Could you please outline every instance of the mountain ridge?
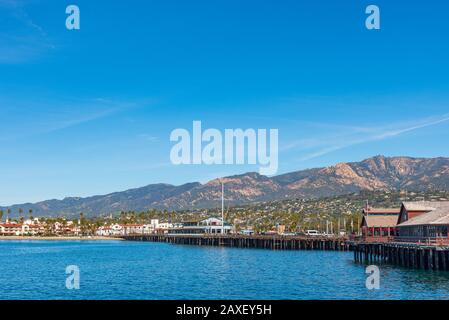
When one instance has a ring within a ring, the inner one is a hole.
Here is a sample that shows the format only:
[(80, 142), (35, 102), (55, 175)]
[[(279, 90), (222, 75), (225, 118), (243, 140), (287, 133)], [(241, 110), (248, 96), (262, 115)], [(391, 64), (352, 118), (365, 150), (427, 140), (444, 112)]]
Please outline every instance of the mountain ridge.
[[(449, 158), (443, 157), (432, 158), (394, 157), (387, 157), (379, 155), (357, 162), (345, 162), (326, 167), (301, 170), (270, 177), (251, 172), (211, 180), (206, 183), (192, 182), (176, 186), (164, 183), (152, 184), (146, 186), (108, 194), (85, 197), (67, 197), (61, 200), (54, 199), (33, 203), (18, 204), (9, 207), (12, 212), (11, 216), (16, 216), (20, 207), (25, 214), (32, 208), (34, 216), (57, 216), (64, 215), (69, 216), (78, 215), (81, 211), (88, 216), (103, 215), (124, 210), (132, 210), (139, 211), (153, 209), (182, 210), (197, 208), (212, 208), (220, 206), (221, 192), (221, 180), (226, 184), (226, 204), (230, 206), (257, 202), (297, 198), (316, 198), (346, 194), (363, 191), (432, 190), (449, 190)], [(0, 207), (4, 212), (8, 207)]]

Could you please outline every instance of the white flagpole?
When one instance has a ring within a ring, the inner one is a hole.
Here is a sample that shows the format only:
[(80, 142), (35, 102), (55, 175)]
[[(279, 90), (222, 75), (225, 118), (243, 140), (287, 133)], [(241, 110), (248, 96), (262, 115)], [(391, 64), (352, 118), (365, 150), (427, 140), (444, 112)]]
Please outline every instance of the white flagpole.
[(222, 180), (222, 231), (222, 235), (224, 235), (224, 184)]

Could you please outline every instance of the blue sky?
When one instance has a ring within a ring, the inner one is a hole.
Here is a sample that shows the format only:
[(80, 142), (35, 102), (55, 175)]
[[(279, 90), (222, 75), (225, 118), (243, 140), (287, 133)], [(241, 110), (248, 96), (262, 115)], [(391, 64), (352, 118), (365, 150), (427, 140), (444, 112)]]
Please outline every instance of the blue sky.
[[(191, 128), (193, 120), (201, 120), (204, 128), (279, 128), (279, 173), (349, 161), (358, 161), (377, 154), (426, 157), (449, 156), (449, 38), (448, 2), (431, 0), (421, 4), (415, 1), (252, 1), (248, 0), (190, 1), (108, 1), (0, 0), (0, 193), (0, 204), (5, 205), (71, 196), (85, 196), (112, 192), (159, 182), (178, 184), (193, 181), (205, 182), (216, 177), (258, 170), (253, 166), (173, 166), (170, 162), (170, 132), (177, 128)], [(81, 31), (68, 31), (65, 27), (65, 7), (70, 4), (79, 5), (81, 12)], [(374, 3), (381, 8), (381, 31), (370, 31), (365, 28), (365, 7)]]

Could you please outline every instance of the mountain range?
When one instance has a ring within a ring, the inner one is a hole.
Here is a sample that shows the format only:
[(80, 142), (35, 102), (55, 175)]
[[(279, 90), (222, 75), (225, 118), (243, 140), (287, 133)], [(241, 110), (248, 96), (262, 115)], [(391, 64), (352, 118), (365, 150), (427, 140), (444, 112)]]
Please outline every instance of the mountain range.
[[(272, 177), (268, 177), (253, 172), (216, 179), (203, 184), (196, 182), (176, 186), (168, 184), (153, 184), (143, 187), (114, 193), (83, 198), (77, 197), (71, 197), (60, 200), (48, 200), (36, 203), (19, 204), (10, 207), (13, 216), (17, 217), (20, 208), (25, 214), (32, 208), (34, 216), (74, 216), (82, 212), (87, 216), (104, 215), (125, 210), (139, 211), (153, 209), (182, 210), (200, 208), (213, 208), (221, 206), (221, 180), (225, 185), (225, 197), (227, 206), (294, 198), (315, 198), (354, 193), (362, 191), (389, 191), (408, 190), (412, 191), (435, 190), (449, 190), (449, 158), (424, 158), (376, 156), (359, 162), (341, 163), (329, 167), (310, 169), (288, 173)], [(4, 211), (8, 208), (2, 207)]]

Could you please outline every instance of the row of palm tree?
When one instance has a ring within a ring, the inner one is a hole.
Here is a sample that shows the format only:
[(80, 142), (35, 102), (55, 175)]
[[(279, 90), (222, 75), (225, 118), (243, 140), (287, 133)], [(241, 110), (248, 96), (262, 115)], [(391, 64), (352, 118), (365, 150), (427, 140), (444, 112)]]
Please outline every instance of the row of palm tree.
[[(23, 217), (23, 209), (21, 208), (20, 207), (18, 211), (20, 218), (20, 219), (23, 223), (24, 218)], [(8, 222), (11, 213), (11, 209), (9, 207), (6, 211), (7, 217)], [(33, 210), (31, 209), (28, 210), (29, 215), (29, 219), (33, 219)], [(3, 211), (5, 210), (0, 210), (0, 221), (2, 221), (5, 212)]]

